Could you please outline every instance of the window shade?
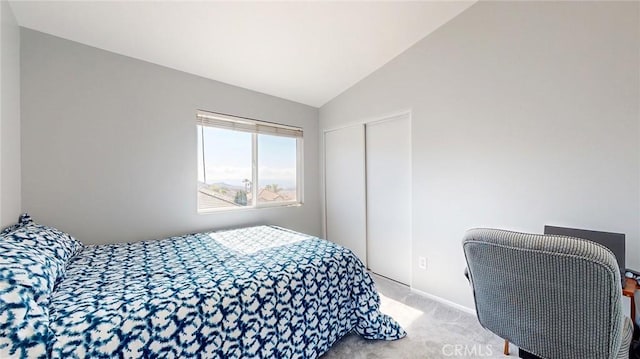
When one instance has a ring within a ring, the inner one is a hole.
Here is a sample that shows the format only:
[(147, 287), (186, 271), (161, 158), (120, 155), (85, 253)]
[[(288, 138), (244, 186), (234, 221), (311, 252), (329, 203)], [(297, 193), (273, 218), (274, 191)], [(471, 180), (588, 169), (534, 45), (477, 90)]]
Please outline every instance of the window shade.
[(296, 127), (288, 126), (244, 118), (221, 114), (206, 112), (202, 111), (198, 111), (197, 116), (197, 124), (199, 125), (218, 128), (252, 133), (272, 135), (297, 138), (303, 138), (303, 129)]

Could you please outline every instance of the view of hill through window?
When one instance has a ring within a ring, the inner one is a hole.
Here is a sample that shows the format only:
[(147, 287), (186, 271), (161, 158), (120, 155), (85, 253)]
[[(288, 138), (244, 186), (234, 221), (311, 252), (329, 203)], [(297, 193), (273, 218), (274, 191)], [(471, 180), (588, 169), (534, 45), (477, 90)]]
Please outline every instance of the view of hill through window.
[[(198, 125), (198, 210), (230, 207), (242, 207), (281, 202), (297, 202), (297, 138), (251, 133)], [(253, 146), (256, 146), (257, 174), (253, 173)], [(257, 175), (257, 187), (254, 192), (254, 181)], [(255, 202), (253, 196), (257, 197)]]

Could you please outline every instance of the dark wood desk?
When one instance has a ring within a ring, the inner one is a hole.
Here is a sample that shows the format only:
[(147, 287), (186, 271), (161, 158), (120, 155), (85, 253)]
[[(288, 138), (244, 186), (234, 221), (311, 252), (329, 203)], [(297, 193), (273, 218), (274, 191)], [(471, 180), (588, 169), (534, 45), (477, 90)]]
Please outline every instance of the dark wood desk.
[(629, 278), (625, 278), (625, 286), (623, 289), (623, 295), (630, 298), (631, 304), (631, 318), (634, 323), (636, 322), (636, 316), (635, 297), (635, 293), (639, 288), (638, 283), (633, 279)]

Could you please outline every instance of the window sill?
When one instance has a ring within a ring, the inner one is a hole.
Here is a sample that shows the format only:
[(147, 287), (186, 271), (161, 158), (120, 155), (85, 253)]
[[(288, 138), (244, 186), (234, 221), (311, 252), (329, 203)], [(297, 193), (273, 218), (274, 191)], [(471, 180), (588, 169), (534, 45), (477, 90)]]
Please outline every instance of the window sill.
[(296, 207), (300, 207), (304, 204), (301, 202), (285, 202), (287, 203), (269, 204), (264, 204), (256, 206), (238, 207), (226, 207), (206, 209), (198, 209), (197, 212), (199, 215), (203, 215), (219, 213), (226, 213), (241, 212), (266, 209), (289, 208)]

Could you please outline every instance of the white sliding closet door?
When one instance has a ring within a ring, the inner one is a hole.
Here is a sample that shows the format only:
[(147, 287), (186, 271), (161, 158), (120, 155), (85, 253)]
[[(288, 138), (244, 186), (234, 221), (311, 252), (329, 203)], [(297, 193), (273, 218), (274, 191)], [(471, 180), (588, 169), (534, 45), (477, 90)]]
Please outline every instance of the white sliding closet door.
[(366, 266), (367, 261), (366, 254), (366, 211), (365, 152), (364, 125), (355, 125), (326, 132), (324, 136), (325, 158), (325, 197), (326, 235), (327, 239), (352, 250)]
[(368, 266), (371, 271), (402, 283), (409, 285), (411, 276), (411, 137), (411, 129), (409, 114), (366, 124), (367, 222), (367, 252)]

